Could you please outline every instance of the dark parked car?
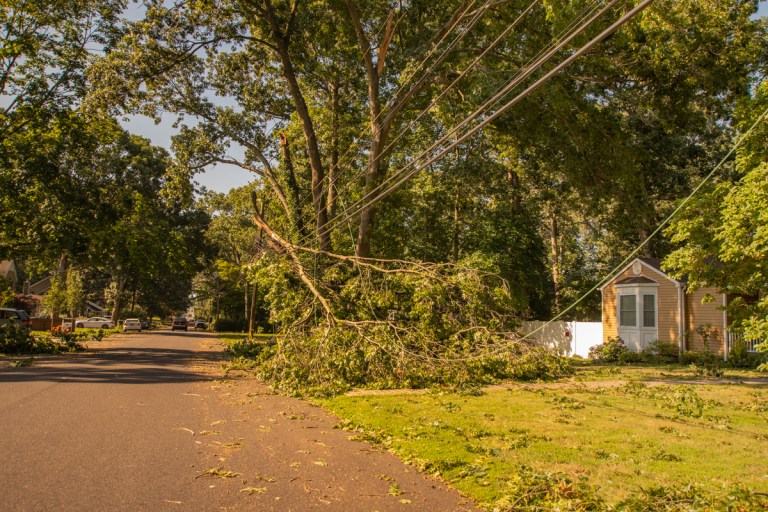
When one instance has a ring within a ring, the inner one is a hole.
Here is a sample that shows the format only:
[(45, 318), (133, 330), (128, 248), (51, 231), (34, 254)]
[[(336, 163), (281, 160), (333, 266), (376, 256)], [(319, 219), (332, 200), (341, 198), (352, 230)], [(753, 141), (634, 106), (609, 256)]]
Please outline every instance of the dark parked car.
[(143, 330), (150, 330), (151, 328), (151, 322), (147, 319), (141, 319), (140, 321), (142, 329)]
[(208, 326), (207, 322), (203, 319), (198, 319), (195, 321), (194, 328), (195, 330), (202, 329), (202, 330), (206, 330)]
[(178, 329), (181, 330), (187, 331), (188, 327), (188, 322), (186, 318), (184, 317), (178, 317), (173, 320), (172, 328), (172, 332)]
[(28, 333), (31, 329), (31, 320), (29, 316), (25, 311), (9, 308), (0, 308), (0, 326), (4, 325), (10, 322), (16, 323), (18, 326), (27, 328), (26, 329)]

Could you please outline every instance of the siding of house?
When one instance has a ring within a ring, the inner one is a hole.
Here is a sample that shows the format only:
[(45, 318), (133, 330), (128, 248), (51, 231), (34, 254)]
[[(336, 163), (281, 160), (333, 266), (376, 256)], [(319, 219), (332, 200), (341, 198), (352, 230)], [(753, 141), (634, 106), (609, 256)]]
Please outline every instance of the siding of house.
[[(675, 283), (652, 269), (643, 266), (641, 275), (659, 283), (657, 308), (658, 320), (658, 339), (675, 343), (679, 342), (678, 327), (679, 322), (678, 293)], [(613, 278), (613, 280), (603, 289), (603, 309), (602, 313), (603, 325), (603, 341), (605, 342), (608, 338), (617, 336), (618, 330), (617, 311), (615, 282), (625, 278), (635, 276), (631, 267)]]
[[(686, 322), (687, 338), (686, 349), (690, 351), (705, 351), (704, 338), (696, 332), (697, 328), (707, 323), (711, 324), (713, 332), (709, 339), (709, 351), (719, 355), (723, 355), (724, 349), (724, 322), (723, 311), (717, 309), (723, 306), (722, 295), (713, 288), (701, 288), (690, 294), (686, 294)], [(714, 296), (714, 302), (702, 303), (702, 299), (708, 294)]]

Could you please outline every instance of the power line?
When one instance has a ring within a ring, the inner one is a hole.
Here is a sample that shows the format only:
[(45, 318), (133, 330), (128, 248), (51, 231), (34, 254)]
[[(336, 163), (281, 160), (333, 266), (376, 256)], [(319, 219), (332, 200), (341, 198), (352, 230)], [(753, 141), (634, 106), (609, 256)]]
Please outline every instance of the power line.
[[(553, 47), (554, 40), (537, 53), (513, 78), (502, 90), (498, 92), (470, 115), (476, 117), (484, 110), (495, 103), (522, 80), (534, 71), (582, 31), (598, 17), (615, 4), (617, 0), (613, 0), (595, 15), (594, 13), (601, 2), (596, 2), (593, 7), (585, 9), (559, 34), (560, 42)], [(329, 231), (335, 227), (333, 223), (337, 222), (339, 218), (351, 209), (356, 207), (364, 201), (394, 177), (396, 172), (363, 197), (330, 219), (325, 226)], [(406, 167), (397, 172), (402, 171), (427, 154), (472, 119), (467, 118), (461, 123), (410, 162)], [(307, 235), (299, 242), (300, 246), (310, 239), (311, 235)], [(591, 19), (581, 27), (577, 26), (591, 14)], [(357, 177), (361, 175), (367, 168), (367, 166), (358, 171)], [(431, 106), (420, 113), (421, 117)], [(348, 220), (349, 216), (341, 222)], [(576, 30), (570, 34), (570, 30)]]
[(520, 338), (503, 345), (491, 351), (481, 354), (459, 358), (431, 358), (427, 356), (418, 356), (424, 358), (446, 362), (458, 362), (474, 360), (491, 355), (499, 354), (513, 344), (530, 338), (561, 318), (572, 310), (605, 284), (620, 270), (626, 266), (645, 246), (669, 224), (672, 220), (715, 175), (737, 150), (749, 137), (759, 124), (768, 118), (768, 107), (763, 112), (744, 134), (740, 137), (727, 153), (712, 170), (680, 203), (657, 227), (653, 232), (625, 257), (625, 259), (609, 272), (595, 285), (564, 310), (533, 331)]
[[(486, 55), (525, 17), (540, 0), (533, 0), (529, 7), (492, 42), (465, 70), (461, 72), (457, 78), (450, 84), (424, 109), (391, 141), (387, 145), (380, 153), (384, 154), (414, 126), (425, 115), (465, 76), (479, 63), (482, 58)], [(369, 169), (370, 163), (360, 168), (356, 174), (347, 182), (347, 185), (338, 192), (340, 194), (348, 190), (354, 181), (364, 174)], [(330, 186), (341, 176), (336, 175)], [(348, 207), (341, 212), (348, 209)]]
[[(403, 89), (416, 75), (441, 45), (463, 20), (468, 11), (473, 7), (477, 0), (472, 0), (456, 19), (446, 32), (433, 46), (422, 60), (404, 80), (399, 89)], [(454, 39), (424, 74), (425, 76), (444, 60), (455, 45), (465, 37), (491, 5), (492, 0), (486, 0), (486, 2), (471, 19), (466, 29)], [(329, 171), (339, 170), (346, 157), (360, 142), (367, 139), (364, 129), (361, 133), (347, 149), (340, 158), (338, 163)], [(398, 94), (394, 93), (371, 123), (376, 123)], [(300, 209), (308, 203), (312, 196), (311, 191), (296, 206)], [(330, 187), (338, 180), (341, 174), (337, 173), (327, 187), (323, 187), (322, 193), (325, 194)], [(371, 50), (370, 45), (362, 57), (366, 59)], [(411, 89), (420, 85), (424, 77)], [(405, 11), (400, 18), (401, 20), (405, 15)]]
[[(394, 173), (353, 205), (351, 213), (342, 212), (326, 224), (321, 233), (329, 232), (333, 228), (333, 224), (347, 221), (368, 207), (382, 200), (401, 186), (414, 175), (441, 158), (493, 121), (548, 80), (565, 67), (581, 56), (648, 6), (654, 0), (644, 0), (621, 18), (544, 75), (526, 89), (504, 105), (421, 165), (414, 165), (463, 127), (481, 115), (483, 111), (503, 98), (508, 92), (531, 74), (562, 47), (583, 31), (607, 10), (615, 4), (617, 0), (613, 0), (573, 33), (506, 86), (483, 105), (431, 146), (398, 171)], [(390, 187), (377, 194), (386, 184), (401, 175), (405, 175)], [(406, 171), (413, 166), (412, 171)]]

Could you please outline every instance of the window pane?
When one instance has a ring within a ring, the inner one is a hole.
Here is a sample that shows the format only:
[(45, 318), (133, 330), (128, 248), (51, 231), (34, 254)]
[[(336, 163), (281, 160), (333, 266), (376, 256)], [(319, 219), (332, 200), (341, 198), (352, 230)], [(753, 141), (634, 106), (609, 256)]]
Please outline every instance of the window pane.
[(656, 327), (655, 316), (656, 310), (656, 306), (655, 295), (651, 294), (643, 294), (643, 327)]
[(636, 312), (636, 297), (633, 295), (622, 295), (619, 297), (620, 301), (620, 326), (626, 326), (633, 327), (637, 325)]

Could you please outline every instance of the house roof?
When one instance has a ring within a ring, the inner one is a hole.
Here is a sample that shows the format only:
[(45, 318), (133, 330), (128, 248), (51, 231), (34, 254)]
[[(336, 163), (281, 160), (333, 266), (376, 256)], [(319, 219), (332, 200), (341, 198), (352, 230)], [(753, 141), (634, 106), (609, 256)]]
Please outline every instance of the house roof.
[[(671, 277), (661, 268), (661, 264), (662, 260), (657, 258), (638, 258), (640, 257), (634, 259), (608, 279), (600, 288), (601, 293), (609, 284), (631, 284), (630, 279), (642, 278), (642, 276), (629, 277), (621, 280), (620, 282), (614, 283), (615, 279), (621, 275), (638, 262), (642, 265), (659, 275), (679, 285), (684, 284), (685, 282), (685, 278), (678, 280)], [(649, 281), (636, 281), (635, 284), (652, 283), (656, 281), (646, 278)]]
[(87, 300), (85, 302), (87, 306), (96, 311), (104, 311), (103, 307), (91, 301)]
[(666, 276), (666, 272), (663, 271), (661, 267), (662, 259), (658, 258), (637, 258), (637, 259), (660, 272), (664, 273)]
[(47, 277), (29, 286), (29, 294), (37, 295), (41, 295), (48, 291), (51, 287), (51, 277)]
[(616, 285), (629, 284), (657, 284), (657, 282), (651, 279), (644, 276), (635, 276), (626, 278), (620, 280), (615, 283)]

